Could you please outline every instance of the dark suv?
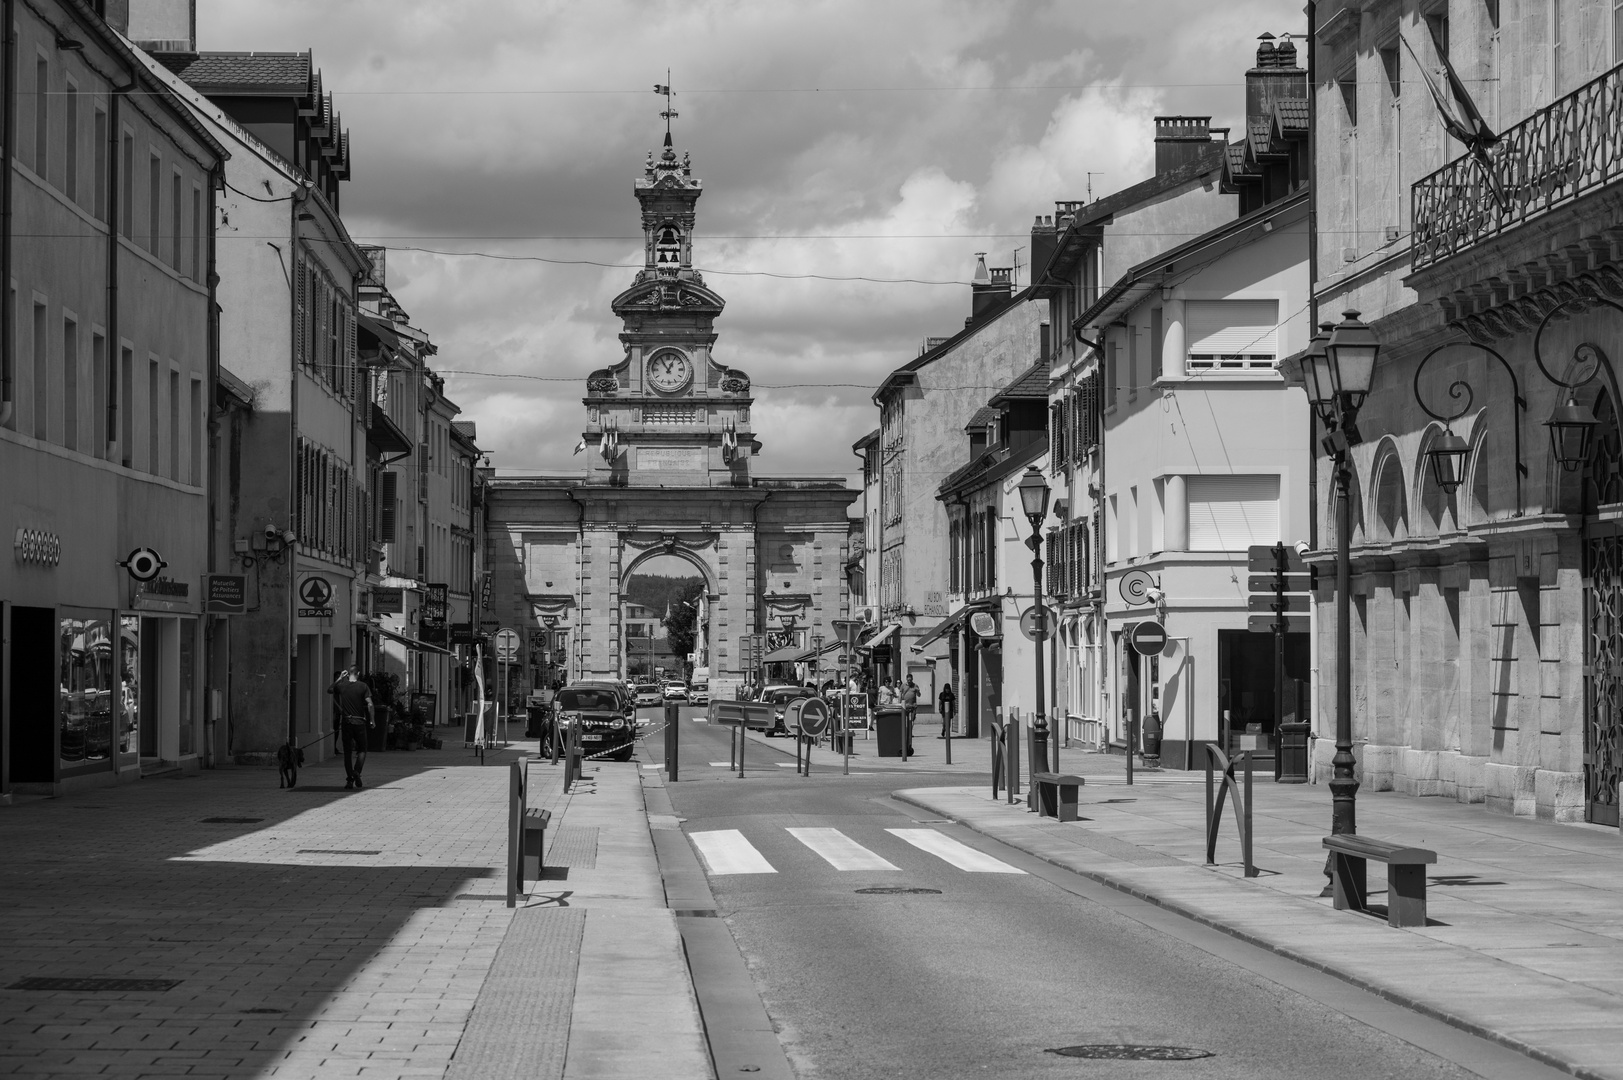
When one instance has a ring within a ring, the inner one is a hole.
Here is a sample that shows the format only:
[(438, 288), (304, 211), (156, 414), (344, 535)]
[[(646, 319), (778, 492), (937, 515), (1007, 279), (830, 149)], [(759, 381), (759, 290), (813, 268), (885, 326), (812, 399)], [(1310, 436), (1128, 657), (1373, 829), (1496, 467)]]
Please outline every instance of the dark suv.
[(555, 700), (556, 720), (564, 739), (577, 723), (580, 727), (581, 749), (589, 756), (612, 750), (613, 760), (628, 761), (635, 748), (636, 722), (634, 701), (622, 684), (604, 681), (571, 683), (558, 692)]

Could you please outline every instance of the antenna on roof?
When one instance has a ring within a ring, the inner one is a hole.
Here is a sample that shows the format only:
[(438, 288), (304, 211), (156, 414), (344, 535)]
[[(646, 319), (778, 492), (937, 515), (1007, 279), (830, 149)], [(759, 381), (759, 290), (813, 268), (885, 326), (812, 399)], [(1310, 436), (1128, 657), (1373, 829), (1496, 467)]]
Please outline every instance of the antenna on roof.
[(1104, 171), (1090, 171), (1085, 174), (1086, 178), (1086, 195), (1089, 202), (1093, 201), (1091, 181), (1092, 176), (1097, 175), (1104, 175)]
[(667, 68), (667, 83), (654, 85), (654, 93), (661, 94), (666, 98), (666, 108), (659, 114), (666, 120), (667, 128), (664, 145), (668, 148), (672, 146), (671, 133), (671, 120), (678, 117), (679, 113), (672, 109), (671, 105), (672, 91), (669, 81), (671, 72)]

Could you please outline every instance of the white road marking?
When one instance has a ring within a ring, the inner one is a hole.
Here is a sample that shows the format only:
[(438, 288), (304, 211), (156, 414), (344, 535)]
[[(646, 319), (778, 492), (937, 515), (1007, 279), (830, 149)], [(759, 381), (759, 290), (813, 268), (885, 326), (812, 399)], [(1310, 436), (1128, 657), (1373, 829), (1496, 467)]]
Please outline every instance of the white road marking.
[(732, 762), (711, 761), (708, 764), (713, 767), (730, 768), (735, 767)]
[(937, 857), (962, 870), (970, 872), (987, 873), (1026, 874), (1025, 872), (948, 837), (932, 829), (887, 829), (886, 831), (917, 848)]
[(788, 828), (788, 832), (839, 871), (899, 871), (898, 867), (852, 840), (837, 829), (829, 828)]
[(693, 722), (703, 723), (707, 722), (707, 717), (701, 717), (693, 717), (691, 718)]
[(793, 762), (776, 762), (777, 767), (792, 768), (797, 767), (797, 763)]
[(739, 830), (718, 830), (689, 833), (690, 837), (712, 875), (776, 873), (775, 869), (743, 835)]

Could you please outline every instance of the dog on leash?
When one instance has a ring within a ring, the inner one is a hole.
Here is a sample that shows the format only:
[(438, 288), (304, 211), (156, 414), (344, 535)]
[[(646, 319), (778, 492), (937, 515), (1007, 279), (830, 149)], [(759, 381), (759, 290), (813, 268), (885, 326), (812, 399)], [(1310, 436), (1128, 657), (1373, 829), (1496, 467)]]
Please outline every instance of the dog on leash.
[(279, 788), (296, 788), (298, 767), (304, 763), (303, 750), (290, 741), (280, 746), (277, 752), (277, 759), (279, 770)]

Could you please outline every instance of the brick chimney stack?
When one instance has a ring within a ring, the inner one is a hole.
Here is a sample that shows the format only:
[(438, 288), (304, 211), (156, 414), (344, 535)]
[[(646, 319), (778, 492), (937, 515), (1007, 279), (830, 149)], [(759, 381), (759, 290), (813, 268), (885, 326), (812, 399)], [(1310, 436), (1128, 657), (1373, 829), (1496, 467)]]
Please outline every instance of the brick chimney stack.
[(1213, 144), (1209, 116), (1160, 116), (1155, 118), (1155, 145), (1156, 175), (1163, 175), (1199, 159), (1210, 151)]

